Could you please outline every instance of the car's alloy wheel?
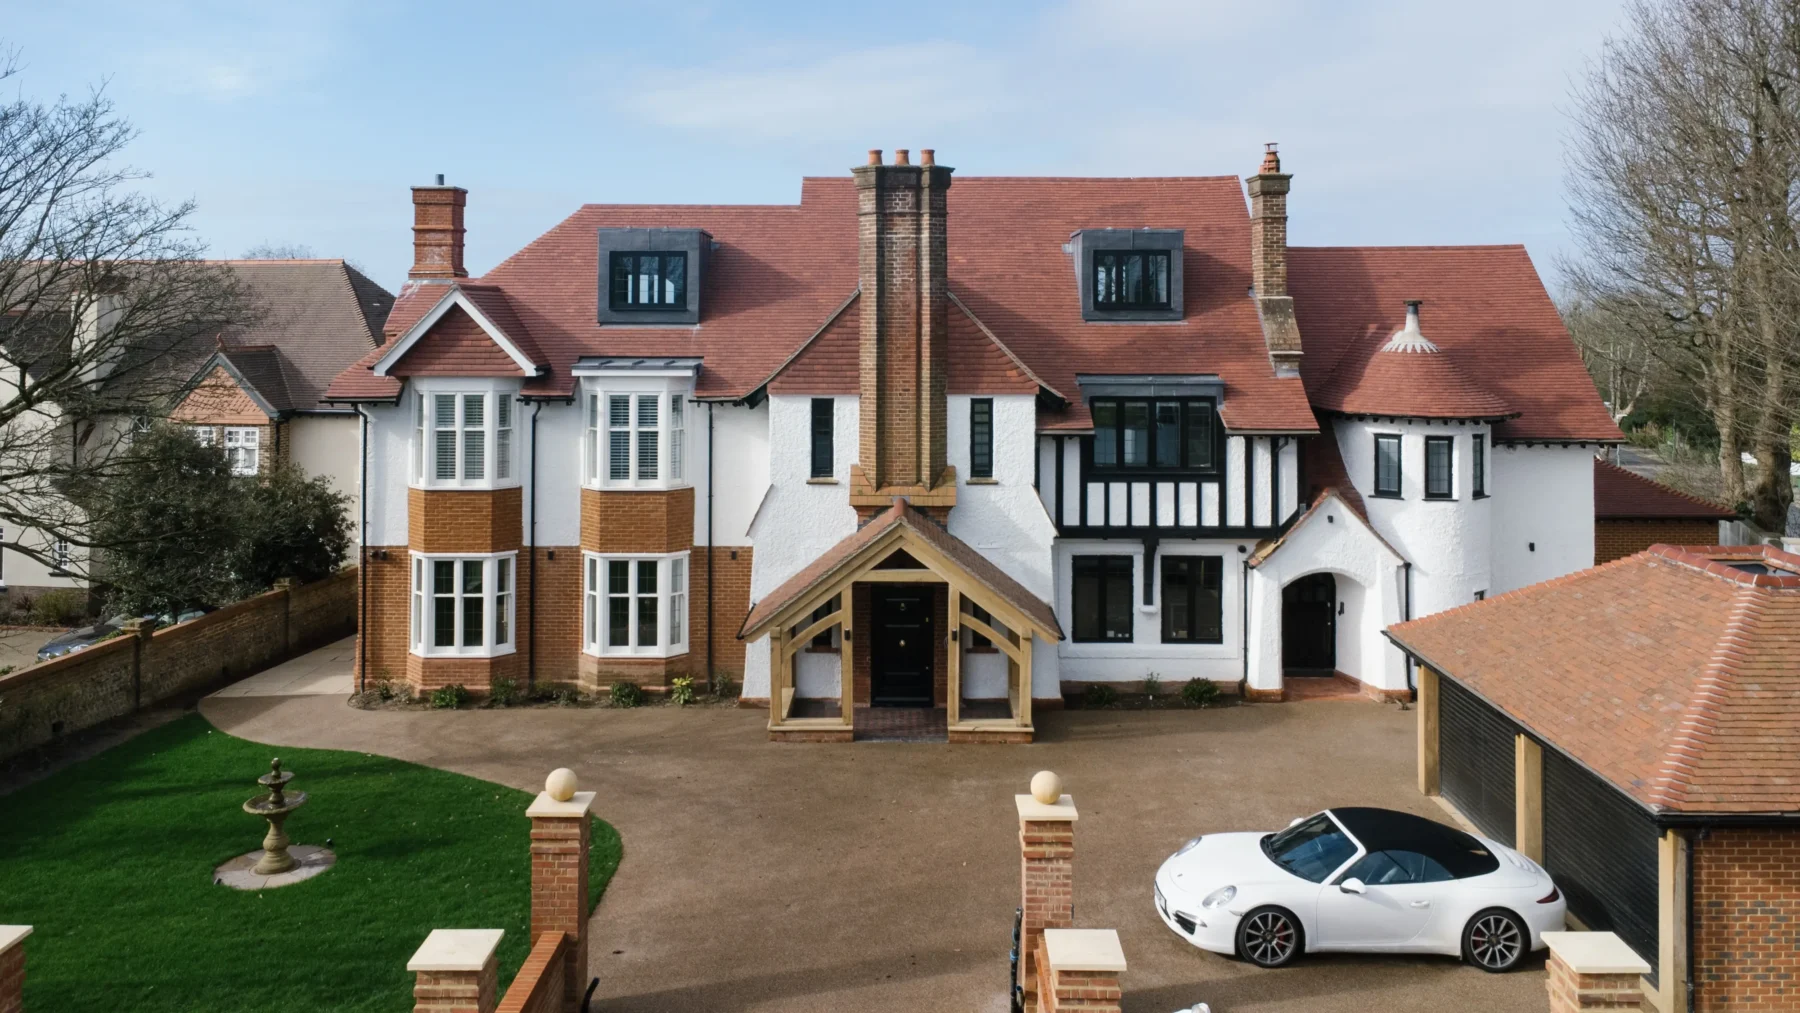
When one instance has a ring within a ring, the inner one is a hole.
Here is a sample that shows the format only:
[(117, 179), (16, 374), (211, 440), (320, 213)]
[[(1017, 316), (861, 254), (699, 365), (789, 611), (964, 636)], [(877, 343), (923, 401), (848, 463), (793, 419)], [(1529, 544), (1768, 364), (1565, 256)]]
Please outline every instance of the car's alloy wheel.
[(1464, 933), (1464, 957), (1488, 972), (1500, 973), (1512, 970), (1523, 960), (1527, 947), (1526, 929), (1517, 917), (1507, 911), (1493, 909), (1479, 912), (1468, 924)]
[(1268, 968), (1280, 967), (1291, 961), (1300, 948), (1300, 929), (1292, 915), (1282, 909), (1267, 907), (1251, 911), (1240, 923), (1237, 934), (1238, 951), (1243, 958), (1258, 966)]

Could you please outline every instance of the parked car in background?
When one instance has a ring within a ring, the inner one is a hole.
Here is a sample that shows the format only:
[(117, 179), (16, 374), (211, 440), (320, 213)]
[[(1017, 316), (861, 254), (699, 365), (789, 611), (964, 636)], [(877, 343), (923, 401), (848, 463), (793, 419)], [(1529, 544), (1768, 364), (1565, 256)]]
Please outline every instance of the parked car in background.
[(1348, 807), (1327, 810), (1295, 821), (1284, 831), (1210, 834), (1189, 840), (1156, 872), (1154, 894), (1158, 914), (1174, 932), (1200, 948), (1240, 957), (1261, 967), (1281, 967), (1303, 952), (1336, 951), (1400, 952), (1457, 955), (1489, 972), (1515, 969), (1530, 951), (1543, 948), (1542, 932), (1564, 928), (1566, 903), (1544, 868), (1510, 848), (1419, 816), (1377, 808)]
[[(129, 620), (127, 616), (117, 616), (59, 635), (46, 643), (37, 651), (37, 661), (45, 661), (83, 650), (118, 634)], [(168, 614), (143, 617), (155, 620), (158, 627), (174, 625), (196, 619), (217, 609), (212, 606), (199, 606), (180, 612), (172, 617)]]

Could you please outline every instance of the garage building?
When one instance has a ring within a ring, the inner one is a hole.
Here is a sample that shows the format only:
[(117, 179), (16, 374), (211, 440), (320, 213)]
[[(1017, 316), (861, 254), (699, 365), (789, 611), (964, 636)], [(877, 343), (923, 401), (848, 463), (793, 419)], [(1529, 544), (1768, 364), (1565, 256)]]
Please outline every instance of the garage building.
[(1663, 1012), (1800, 1009), (1800, 556), (1761, 546), (1682, 548), (1659, 545), (1615, 562), (1390, 628), (1389, 639), (1417, 660), (1419, 784), (1484, 833), (1539, 860), (1553, 875), (1581, 927), (1615, 932), (1652, 965), (1646, 991)]

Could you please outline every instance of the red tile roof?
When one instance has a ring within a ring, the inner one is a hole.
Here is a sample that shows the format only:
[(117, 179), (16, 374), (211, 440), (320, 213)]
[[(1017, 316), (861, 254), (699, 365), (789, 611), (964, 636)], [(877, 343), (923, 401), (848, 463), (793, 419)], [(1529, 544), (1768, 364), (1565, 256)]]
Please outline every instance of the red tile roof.
[(1595, 516), (1597, 520), (1616, 519), (1628, 520), (1651, 519), (1731, 519), (1737, 515), (1734, 511), (1663, 485), (1596, 457), (1594, 468), (1594, 488)]
[(513, 358), (461, 307), (452, 308), (433, 324), (426, 334), (389, 368), (390, 377), (421, 376), (522, 376), (523, 372)]
[[(1688, 548), (1657, 546), (1631, 557), (1389, 628), (1394, 642), (1512, 717), (1528, 730), (1653, 809), (1689, 813), (1763, 813), (1800, 811), (1800, 587), (1800, 556), (1764, 546)], [(1735, 568), (1733, 562), (1772, 570), (1762, 575)]]
[[(1497, 428), (1498, 437), (1581, 440), (1618, 438), (1528, 258), (1520, 248), (1292, 249), (1288, 276), (1305, 342), (1304, 380), (1274, 375), (1250, 289), (1249, 222), (1242, 183), (1228, 177), (1109, 179), (959, 177), (948, 192), (952, 349), (966, 375), (950, 377), (951, 390), (970, 392), (1048, 387), (1070, 401), (1066, 410), (1040, 413), (1041, 428), (1069, 432), (1092, 428), (1075, 379), (1077, 373), (1212, 373), (1224, 380), (1223, 422), (1236, 432), (1315, 432), (1317, 424), (1306, 392), (1317, 391), (1356, 341), (1397, 328), (1404, 298), (1424, 298), (1432, 333), (1460, 370), (1521, 415)], [(702, 357), (696, 392), (702, 397), (736, 398), (750, 394), (780, 372), (794, 372), (776, 386), (825, 393), (855, 389), (843, 341), (854, 334), (855, 307), (820, 332), (858, 288), (856, 200), (851, 178), (806, 178), (798, 205), (587, 205), (466, 288), (485, 287), (503, 295), (517, 322), (504, 328), (532, 346), (549, 371), (526, 383), (526, 392), (559, 396), (573, 388), (569, 367), (581, 355)], [(599, 227), (704, 228), (716, 244), (708, 263), (699, 326), (653, 327), (597, 324)], [(1072, 232), (1092, 227), (1185, 229), (1184, 319), (1177, 322), (1084, 322), (1067, 245)], [(410, 282), (386, 322), (389, 341), (429, 311), (444, 284)], [(399, 386), (368, 374), (369, 361), (344, 373), (330, 392), (346, 400), (393, 398)], [(819, 347), (795, 356), (816, 334)]]
[(1294, 248), (1289, 249), (1289, 283), (1305, 347), (1301, 368), (1308, 392), (1317, 398), (1336, 381), (1338, 367), (1358, 360), (1351, 354), (1366, 342), (1391, 335), (1404, 324), (1406, 300), (1421, 299), (1422, 330), (1464, 373), (1519, 415), (1493, 427), (1496, 440), (1613, 441), (1621, 439), (1523, 246)]
[(1517, 414), (1459, 367), (1453, 354), (1442, 350), (1426, 351), (1388, 349), (1389, 336), (1372, 333), (1343, 355), (1329, 377), (1312, 394), (1315, 409), (1352, 415), (1379, 415), (1459, 419), (1503, 419)]

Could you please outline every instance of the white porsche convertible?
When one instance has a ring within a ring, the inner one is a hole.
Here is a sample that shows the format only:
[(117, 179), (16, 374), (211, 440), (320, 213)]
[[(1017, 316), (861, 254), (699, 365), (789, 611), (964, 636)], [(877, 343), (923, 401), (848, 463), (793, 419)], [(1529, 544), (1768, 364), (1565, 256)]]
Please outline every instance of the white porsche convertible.
[(1173, 931), (1202, 949), (1238, 956), (1261, 967), (1281, 967), (1303, 952), (1352, 951), (1455, 954), (1488, 972), (1505, 972), (1517, 967), (1529, 952), (1543, 947), (1542, 932), (1563, 928), (1566, 903), (1543, 867), (1508, 847), (1421, 817), (1382, 808), (1333, 808), (1296, 821), (1280, 833), (1213, 833), (1187, 841), (1157, 872), (1154, 888), (1157, 913)]

